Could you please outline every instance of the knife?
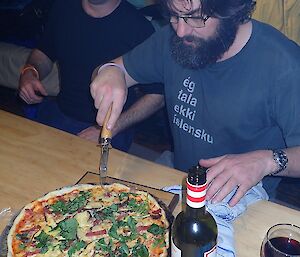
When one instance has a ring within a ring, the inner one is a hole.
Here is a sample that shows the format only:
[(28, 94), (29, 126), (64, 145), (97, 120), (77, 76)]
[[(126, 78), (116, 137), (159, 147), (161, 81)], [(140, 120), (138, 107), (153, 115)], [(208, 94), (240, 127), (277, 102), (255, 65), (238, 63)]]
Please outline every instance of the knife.
[(99, 139), (99, 143), (101, 147), (100, 160), (99, 168), (100, 184), (103, 185), (106, 183), (107, 171), (107, 166), (110, 146), (111, 141), (112, 137), (112, 131), (107, 129), (107, 123), (110, 117), (112, 109), (111, 105), (105, 117), (104, 123), (100, 133)]

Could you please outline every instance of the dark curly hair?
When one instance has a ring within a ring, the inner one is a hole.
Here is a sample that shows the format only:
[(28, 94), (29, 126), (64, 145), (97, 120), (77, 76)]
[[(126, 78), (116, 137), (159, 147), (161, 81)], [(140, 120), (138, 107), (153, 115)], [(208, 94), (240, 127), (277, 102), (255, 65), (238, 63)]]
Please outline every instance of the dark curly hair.
[[(204, 16), (208, 15), (208, 16), (217, 18), (222, 19), (229, 19), (233, 22), (237, 24), (241, 24), (246, 22), (250, 19), (256, 4), (256, 0), (199, 0), (201, 5), (200, 15)], [(179, 1), (185, 2), (191, 6), (192, 6), (193, 0), (159, 0), (163, 8), (163, 12), (169, 14), (176, 13), (176, 7), (173, 1)]]

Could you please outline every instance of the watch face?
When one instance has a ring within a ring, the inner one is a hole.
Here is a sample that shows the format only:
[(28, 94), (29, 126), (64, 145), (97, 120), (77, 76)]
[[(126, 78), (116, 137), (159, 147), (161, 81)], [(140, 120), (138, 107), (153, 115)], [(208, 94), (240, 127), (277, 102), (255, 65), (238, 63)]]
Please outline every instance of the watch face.
[(276, 163), (278, 167), (278, 170), (270, 174), (272, 175), (279, 174), (277, 173), (284, 171), (282, 170), (286, 169), (288, 163), (288, 159), (286, 153), (282, 150), (273, 150), (273, 158)]

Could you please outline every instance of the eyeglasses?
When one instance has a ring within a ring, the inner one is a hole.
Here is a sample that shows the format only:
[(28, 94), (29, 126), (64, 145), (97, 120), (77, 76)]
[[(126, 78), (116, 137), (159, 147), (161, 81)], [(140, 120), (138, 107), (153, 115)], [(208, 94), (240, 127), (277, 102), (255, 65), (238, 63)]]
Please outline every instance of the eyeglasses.
[(209, 16), (204, 17), (200, 16), (184, 15), (180, 15), (182, 16), (170, 16), (170, 22), (173, 23), (177, 24), (179, 20), (179, 18), (183, 19), (185, 22), (187, 24), (194, 28), (201, 28), (205, 27), (205, 25), (206, 21), (211, 17)]

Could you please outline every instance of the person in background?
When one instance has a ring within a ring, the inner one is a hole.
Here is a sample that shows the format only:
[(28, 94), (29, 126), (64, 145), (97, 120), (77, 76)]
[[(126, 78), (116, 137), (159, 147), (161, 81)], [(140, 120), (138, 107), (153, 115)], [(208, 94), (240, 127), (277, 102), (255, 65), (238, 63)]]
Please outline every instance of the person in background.
[(100, 125), (109, 106), (113, 102), (112, 114), (107, 127), (113, 128), (122, 108), (128, 87), (137, 83), (163, 82), (165, 87), (165, 98), (174, 144), (174, 168), (184, 171), (199, 161), (202, 166), (210, 168), (207, 177), (209, 185), (206, 198), (218, 203), (235, 188), (236, 192), (230, 201), (230, 205), (234, 206), (249, 189), (263, 179), (264, 187), (271, 196), (279, 176), (300, 177), (300, 94), (300, 46), (269, 25), (250, 18), (256, 2), (252, 0), (166, 0), (161, 1), (171, 24), (158, 31), (142, 44), (123, 56), (111, 61), (120, 67), (106, 65), (91, 83), (91, 93), (98, 111), (97, 121)]
[[(132, 5), (125, 1), (115, 0), (65, 0), (55, 2), (50, 13), (42, 38), (30, 55), (21, 73), (19, 83), (19, 96), (28, 104), (39, 104), (34, 120), (96, 142), (97, 143), (100, 129), (96, 125), (96, 112), (89, 88), (91, 75), (94, 69), (99, 63), (103, 63), (124, 53), (142, 42), (153, 33), (154, 29), (149, 21), (135, 9)], [(163, 106), (162, 87), (143, 87), (144, 96), (137, 100), (135, 89), (129, 90), (127, 99), (122, 114), (113, 130), (112, 146), (120, 150), (127, 151), (132, 141), (134, 132), (131, 126), (135, 123), (149, 116)], [(47, 93), (41, 81), (49, 74), (55, 61), (58, 65), (60, 78), (60, 91), (55, 100), (47, 98)]]
[(286, 36), (294, 41), (300, 46), (300, 0), (259, 0), (257, 2), (255, 10), (252, 17), (255, 19), (269, 24), (276, 28), (286, 35)]

